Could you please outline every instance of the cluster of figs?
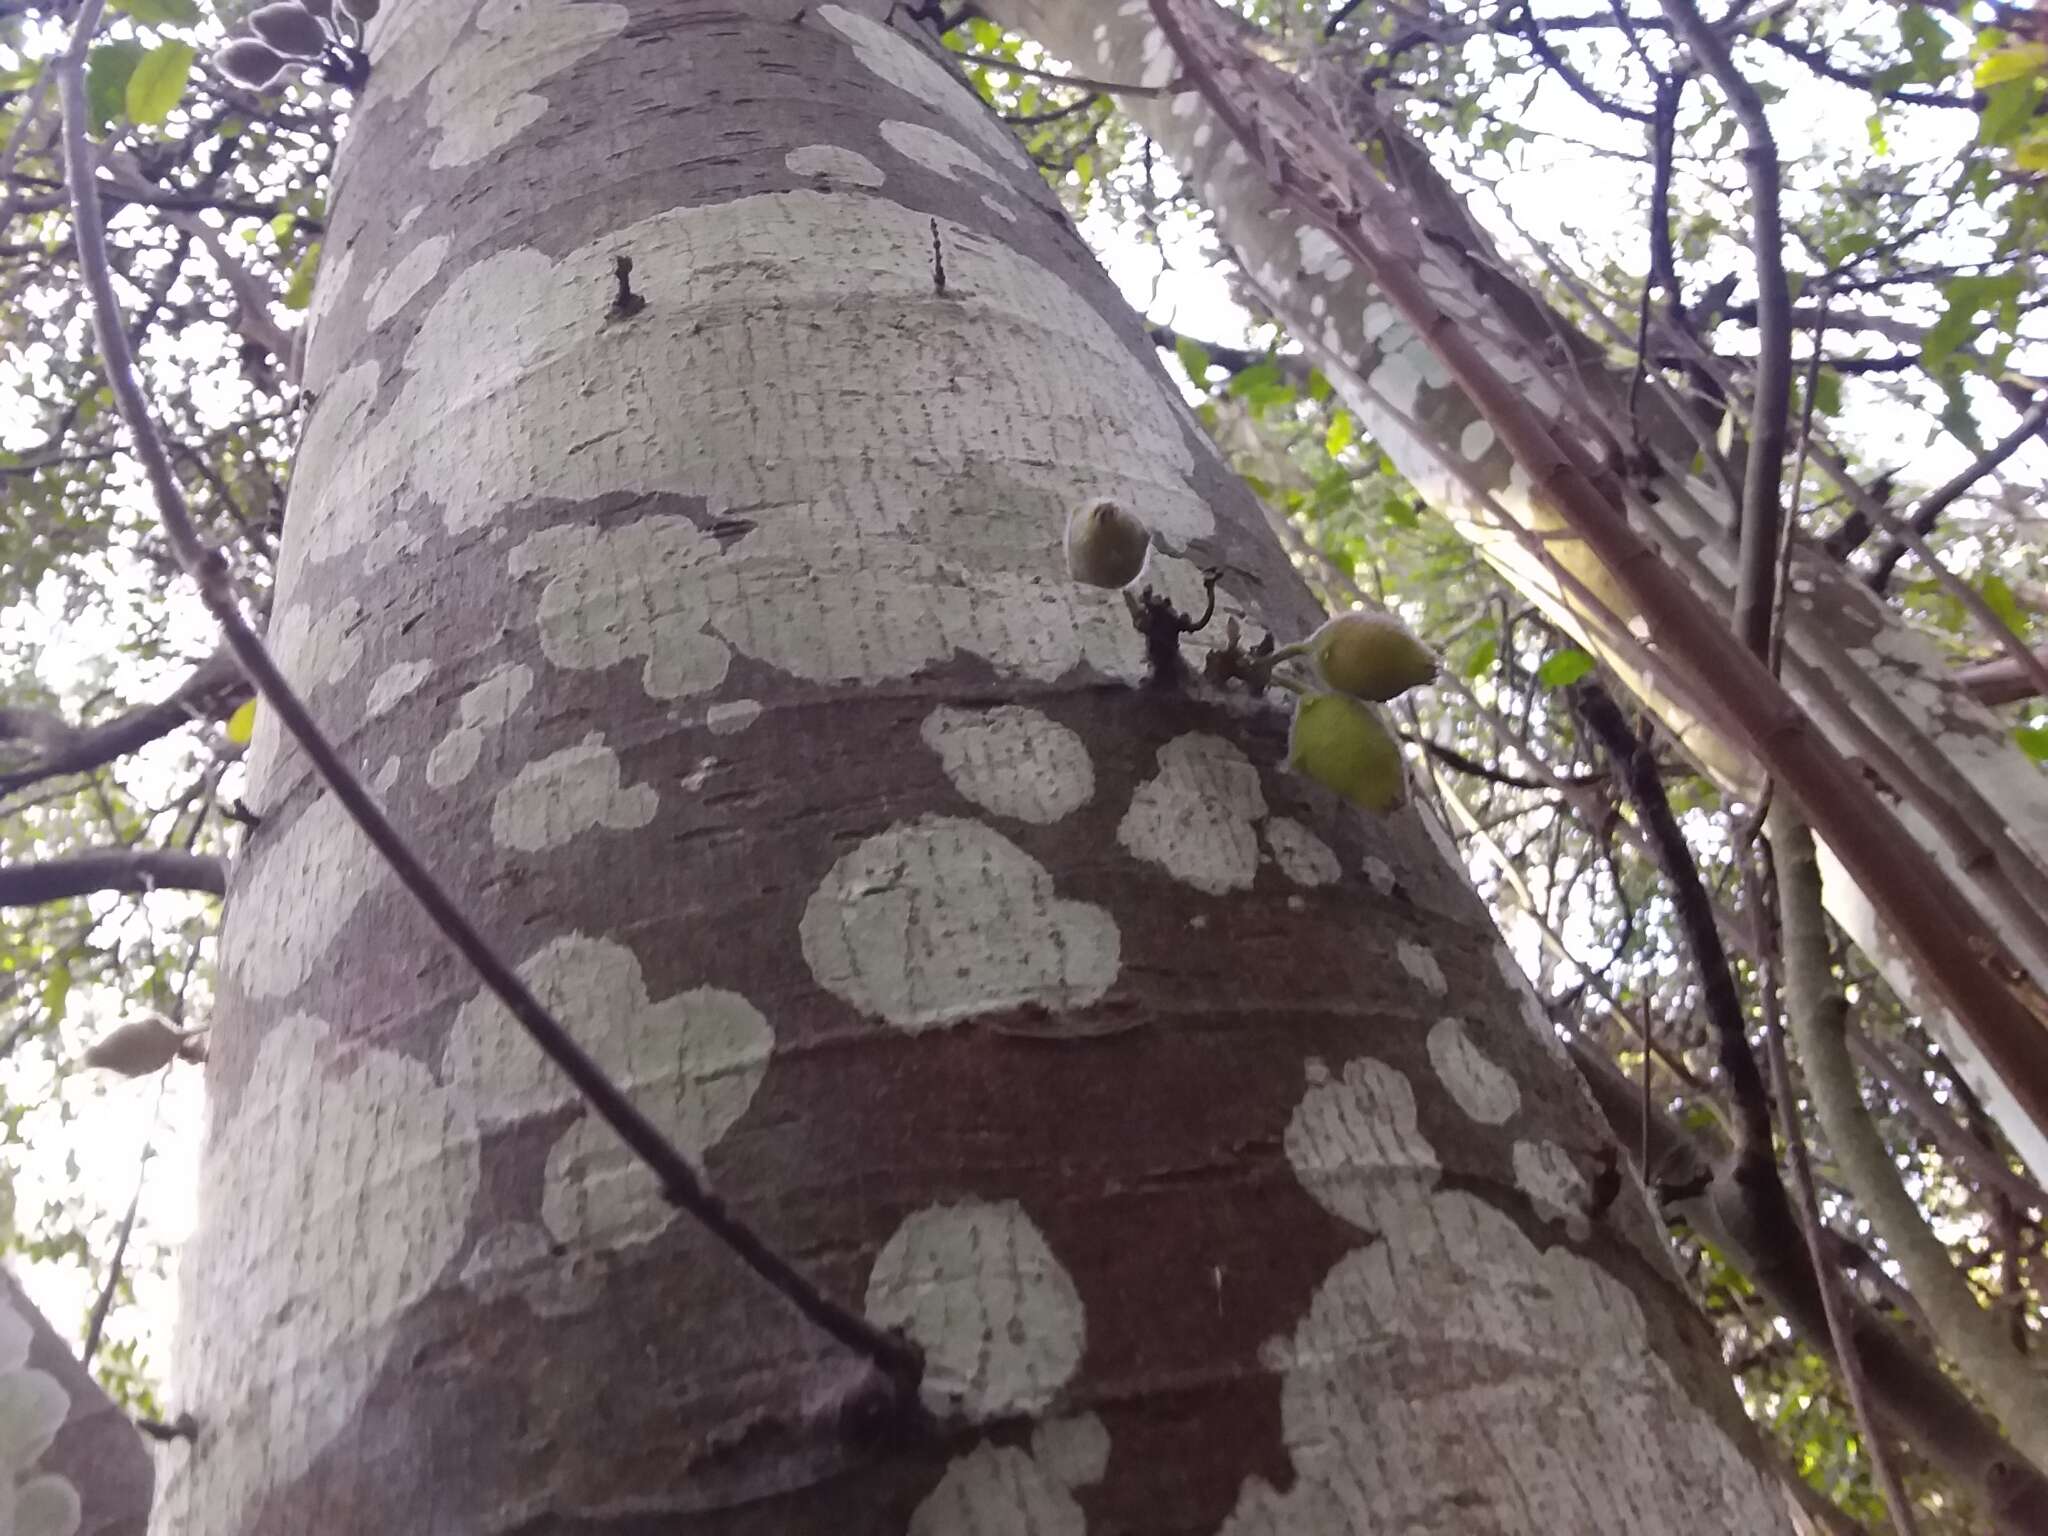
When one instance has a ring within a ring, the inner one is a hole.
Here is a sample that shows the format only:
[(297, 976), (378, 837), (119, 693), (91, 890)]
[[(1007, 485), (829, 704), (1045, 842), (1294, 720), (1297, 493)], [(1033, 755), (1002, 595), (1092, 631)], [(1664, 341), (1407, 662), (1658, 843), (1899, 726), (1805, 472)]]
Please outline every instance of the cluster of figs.
[(381, 0), (280, 0), (257, 8), (247, 17), (248, 33), (231, 39), (213, 54), (213, 64), (227, 79), (252, 91), (268, 90), (286, 71), (325, 58), (348, 58), (359, 51), (363, 28), (379, 12)]
[[(1405, 799), (1406, 779), (1399, 743), (1375, 707), (1434, 679), (1438, 665), (1435, 653), (1389, 615), (1351, 611), (1332, 616), (1306, 639), (1271, 651), (1263, 660), (1273, 681), (1297, 695), (1289, 742), (1289, 767), (1371, 811), (1390, 812)], [(1079, 507), (1070, 515), (1064, 538), (1069, 574), (1078, 582), (1111, 589), (1128, 589), (1143, 573), (1152, 541), (1143, 520), (1113, 500), (1098, 500)], [(1305, 663), (1313, 683), (1269, 671), (1290, 660)]]

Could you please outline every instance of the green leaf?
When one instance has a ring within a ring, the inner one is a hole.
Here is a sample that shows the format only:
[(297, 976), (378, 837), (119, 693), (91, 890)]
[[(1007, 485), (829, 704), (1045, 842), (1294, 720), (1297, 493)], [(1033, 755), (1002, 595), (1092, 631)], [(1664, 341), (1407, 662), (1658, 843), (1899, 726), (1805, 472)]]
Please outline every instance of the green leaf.
[(1594, 658), (1584, 650), (1568, 648), (1553, 653), (1544, 661), (1537, 673), (1538, 680), (1544, 687), (1557, 688), (1568, 686), (1589, 674), (1595, 667)]
[(1207, 372), (1211, 364), (1207, 349), (1199, 342), (1186, 336), (1178, 336), (1175, 342), (1175, 354), (1185, 372), (1198, 388), (1205, 388)]
[(130, 79), (146, 51), (142, 44), (132, 39), (119, 39), (96, 46), (89, 55), (87, 66), (87, 93), (89, 113), (95, 133), (103, 132), (122, 110), (127, 87)]
[(2017, 633), (2024, 633), (2025, 621), (2010, 587), (2002, 578), (1994, 574), (1986, 576), (1980, 584), (1980, 592), (1986, 603), (2003, 622)]
[(73, 981), (73, 976), (68, 964), (59, 963), (51, 970), (44, 983), (42, 991), (42, 1003), (50, 1024), (59, 1024), (64, 1018)]
[(297, 264), (282, 299), (283, 304), (289, 309), (302, 311), (309, 306), (323, 246), (316, 242), (310, 246)]
[(139, 61), (128, 79), (125, 90), (125, 103), (128, 117), (139, 125), (160, 125), (178, 104), (184, 92), (196, 51), (191, 44), (176, 39), (160, 44)]
[(1947, 33), (1926, 7), (1917, 4), (1901, 7), (1898, 14), (1901, 38), (1907, 48), (1915, 79), (1931, 83), (1944, 77), (1948, 71), (1946, 56), (1949, 40)]
[(1824, 417), (1834, 417), (1840, 413), (1842, 406), (1842, 378), (1832, 371), (1824, 369), (1816, 376), (1814, 392), (1814, 406), (1816, 413)]
[(1498, 654), (1498, 644), (1496, 639), (1488, 638), (1476, 647), (1461, 668), (1462, 675), (1469, 680), (1483, 675), (1493, 666)]
[(1339, 455), (1356, 437), (1356, 422), (1348, 411), (1340, 408), (1333, 413), (1324, 440), (1325, 451), (1332, 457)]
[(226, 722), (225, 731), (229, 740), (238, 745), (248, 746), (253, 736), (257, 710), (257, 700), (253, 698), (246, 701), (231, 714)]
[(111, 0), (110, 9), (148, 25), (196, 25), (202, 17), (196, 0)]
[(2039, 76), (2029, 76), (1999, 83), (1986, 89), (1986, 103), (1980, 118), (1978, 140), (1987, 145), (2002, 145), (2014, 138), (2031, 119), (2042, 93), (2043, 83)]
[(2036, 762), (2048, 761), (2048, 727), (2025, 726), (2014, 729), (2014, 735), (2017, 743), (2030, 759)]
[(1974, 84), (1982, 90), (2012, 81), (2027, 79), (2048, 70), (2048, 44), (2030, 42), (1997, 50), (1979, 61), (1974, 74)]

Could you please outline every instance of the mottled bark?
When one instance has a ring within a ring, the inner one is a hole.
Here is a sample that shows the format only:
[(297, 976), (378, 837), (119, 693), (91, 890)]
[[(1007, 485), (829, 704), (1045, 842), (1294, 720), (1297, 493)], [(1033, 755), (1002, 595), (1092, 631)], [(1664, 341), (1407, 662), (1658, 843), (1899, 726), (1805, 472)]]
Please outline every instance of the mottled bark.
[(0, 1441), (0, 1529), (23, 1536), (143, 1536), (149, 1519), (154, 1473), (148, 1450), (136, 1428), (98, 1386), (9, 1273), (0, 1270), (0, 1419), (6, 1430)]
[[(1757, 769), (1730, 745), (1732, 730), (1629, 632), (1645, 622), (1611, 574), (1537, 502), (1534, 485), (1436, 355), (1326, 234), (1276, 194), (1267, 171), (1193, 91), (1121, 102), (1181, 169), (1260, 299), (1295, 336), (1402, 472), (1516, 587), (1603, 657), (1702, 763), (1735, 788), (1754, 785)], [(1787, 687), (1831, 743), (1901, 804), (1906, 832), (1946, 865), (1974, 920), (2036, 977), (2048, 972), (2048, 808), (2040, 776), (1996, 718), (1948, 684), (1945, 660), (1834, 562), (1803, 548), (1795, 561), (1785, 673)], [(1383, 142), (1391, 185), (1407, 202), (1429, 254), (1420, 280), (1473, 315), (1469, 333), (1577, 452), (1594, 452), (1627, 422), (1628, 377), (1607, 372), (1597, 343), (1531, 297), (1450, 189), (1394, 123), (1373, 118), (1371, 102), (1333, 96), (1332, 110), (1366, 114), (1358, 128)], [(2048, 1131), (2033, 1121), (1985, 1056), (1920, 979), (1905, 948), (1823, 845), (1829, 911), (1938, 1035), (2036, 1173), (2048, 1173)], [(1157, 87), (1176, 77), (1176, 60), (1144, 3), (1107, 8), (1074, 0), (990, 0), (981, 9), (1091, 73)], [(1736, 513), (1721, 491), (1683, 473), (1657, 469), (1631, 494), (1630, 517), (1641, 535), (1717, 610), (1733, 609)], [(1686, 427), (1645, 392), (1642, 439), (1682, 469), (1697, 447)], [(1561, 572), (1532, 555), (1529, 536), (1539, 536)]]
[[(1417, 811), (1367, 819), (1285, 773), (1279, 707), (1143, 686), (1143, 649), (1118, 597), (1067, 581), (1058, 543), (1068, 507), (1113, 495), (1157, 530), (1151, 578), (1192, 607), (1207, 565), (1226, 569), (1222, 610), (1293, 639), (1316, 615), (1251, 497), (1224, 473), (1131, 315), (1001, 126), (890, 7), (406, 0), (372, 29), (375, 68), (341, 159), (306, 368), (318, 400), (297, 464), (272, 637), (290, 674), (539, 990), (730, 1201), (824, 1286), (920, 1343), (943, 1433), (907, 1444), (862, 1444), (820, 1411), (845, 1362), (669, 1207), (463, 973), (261, 715), (248, 799), (262, 815), (231, 888), (212, 1041), (204, 1206), (181, 1291), (179, 1397), (202, 1427), (167, 1491), (165, 1529), (182, 1533), (532, 1530), (976, 1533), (1767, 1530), (1784, 1512), (1637, 1191), (1593, 1212), (1586, 1185), (1606, 1146), (1595, 1112), (1435, 826)], [(640, 305), (615, 303), (619, 255)]]

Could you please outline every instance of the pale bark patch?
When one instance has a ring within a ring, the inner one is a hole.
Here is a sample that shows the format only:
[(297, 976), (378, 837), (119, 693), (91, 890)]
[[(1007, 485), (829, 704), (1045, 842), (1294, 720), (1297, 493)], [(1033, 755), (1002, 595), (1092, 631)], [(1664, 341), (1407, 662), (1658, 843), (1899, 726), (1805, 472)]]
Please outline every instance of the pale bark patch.
[(1274, 817), (1266, 823), (1263, 830), (1268, 849), (1284, 876), (1298, 885), (1316, 887), (1334, 883), (1341, 877), (1342, 869), (1336, 854), (1319, 838), (1302, 823), (1292, 818)]
[(1547, 1221), (1563, 1223), (1572, 1238), (1583, 1241), (1590, 1228), (1585, 1212), (1588, 1193), (1586, 1182), (1563, 1148), (1550, 1141), (1516, 1140), (1511, 1155), (1517, 1183)]
[(864, 1310), (873, 1322), (900, 1329), (926, 1352), (923, 1396), (932, 1409), (978, 1420), (1044, 1410), (1076, 1373), (1086, 1341), (1082, 1302), (1073, 1280), (1017, 1201), (932, 1205), (909, 1216), (882, 1247), (868, 1282)]
[(1404, 938), (1396, 944), (1396, 958), (1407, 973), (1433, 995), (1441, 997), (1447, 993), (1447, 981), (1435, 956), (1423, 946)]
[(1158, 773), (1139, 787), (1118, 829), (1118, 843), (1135, 856), (1160, 866), (1176, 879), (1213, 895), (1252, 887), (1260, 857), (1254, 823), (1267, 812), (1257, 767), (1232, 742), (1208, 733), (1188, 733), (1169, 742), (1158, 751)]
[(659, 795), (652, 785), (623, 786), (620, 758), (603, 743), (602, 733), (592, 732), (580, 743), (529, 763), (494, 796), (491, 834), (498, 845), (533, 852), (560, 846), (591, 829), (630, 830), (648, 825), (659, 805)]
[[(520, 974), (617, 1085), (696, 1162), (747, 1110), (766, 1072), (775, 1037), (766, 1019), (738, 993), (703, 986), (654, 1001), (649, 997), (638, 958), (622, 944), (573, 933), (550, 942), (518, 967)], [(442, 1060), (445, 1077), (473, 1097), (482, 1123), (496, 1125), (522, 1121), (578, 1102), (577, 1091), (490, 994), (481, 993), (462, 1007), (451, 1029)], [(650, 1181), (648, 1197), (659, 1199)]]
[(1036, 824), (1054, 823), (1087, 803), (1095, 790), (1092, 764), (1080, 736), (1036, 710), (1020, 706), (1003, 706), (979, 712), (941, 706), (927, 717), (921, 729), (922, 740), (938, 755), (950, 780), (964, 798), (995, 814)]
[(885, 173), (872, 161), (858, 152), (843, 146), (828, 144), (815, 144), (792, 149), (785, 157), (785, 166), (792, 174), (822, 177), (868, 188), (881, 187), (886, 181)]
[(429, 162), (436, 170), (473, 163), (498, 149), (546, 114), (549, 103), (533, 89), (562, 72), (621, 32), (630, 18), (626, 6), (581, 0), (486, 0), (469, 32), (431, 77), (426, 119), (441, 135)]
[(267, 835), (237, 867), (221, 941), (222, 965), (227, 976), (254, 998), (273, 998), (290, 994), (310, 979), (319, 958), (326, 953), (357, 906), (371, 890), (390, 881), (387, 867), (333, 796), (323, 795), (280, 832)]
[(1482, 1124), (1500, 1125), (1510, 1118), (1520, 1107), (1520, 1091), (1512, 1075), (1485, 1056), (1467, 1034), (1463, 1019), (1448, 1015), (1433, 1026), (1426, 1040), (1431, 1063), (1453, 1100), (1468, 1117)]
[[(886, 25), (834, 3), (818, 7), (817, 16), (848, 39), (862, 65), (889, 84), (939, 110), (990, 152), (1016, 166), (1027, 163), (1013, 136), (989, 112), (966, 84), (914, 44)], [(1037, 171), (1031, 168), (1032, 181), (1037, 182)]]
[(373, 719), (385, 713), (414, 692), (431, 676), (435, 665), (430, 659), (396, 662), (384, 669), (372, 683), (365, 705), (365, 717)]
[(205, 1427), (203, 1445), (179, 1459), (165, 1501), (170, 1528), (183, 1534), (240, 1530), (245, 1504), (299, 1476), (351, 1417), (382, 1364), (396, 1327), (457, 1253), (480, 1175), (475, 1123), (463, 1096), (444, 1091), (420, 1063), (376, 1048), (343, 1048), (321, 1020), (297, 1014), (274, 1025), (259, 1047), (241, 1103), (219, 1131), (208, 1164), (212, 1177), (180, 1287), (180, 1400)]
[(1291, 1164), (1316, 1200), (1374, 1238), (1335, 1264), (1292, 1334), (1271, 1341), (1264, 1355), (1282, 1377), (1282, 1424), (1296, 1482), (1283, 1494), (1259, 1477), (1248, 1478), (1222, 1536), (1454, 1534), (1481, 1528), (1519, 1536), (1569, 1529), (1618, 1535), (1643, 1530), (1698, 1530), (1702, 1507), (1716, 1511), (1712, 1528), (1731, 1533), (1783, 1530), (1783, 1509), (1760, 1472), (1690, 1398), (1651, 1349), (1639, 1304), (1623, 1284), (1564, 1247), (1539, 1252), (1504, 1213), (1462, 1191), (1437, 1192), (1438, 1158), (1418, 1130), (1408, 1079), (1378, 1061), (1352, 1060), (1337, 1080), (1315, 1067), (1284, 1141)]
[(363, 298), (369, 312), (368, 331), (379, 330), (433, 280), (442, 266), (451, 244), (450, 236), (440, 235), (423, 240), (409, 250), (370, 287)]
[(804, 957), (821, 985), (856, 1008), (911, 1033), (951, 1025), (983, 1013), (1033, 1004), (1057, 1011), (1086, 1006), (1103, 996), (1118, 972), (1121, 939), (1111, 914), (1096, 905), (1059, 898), (1045, 867), (990, 828), (961, 818), (928, 816), (869, 838), (834, 865), (807, 904), (800, 926)]
[(521, 663), (511, 663), (497, 669), (457, 700), (457, 722), (433, 748), (426, 767), (427, 783), (436, 788), (448, 788), (466, 779), (475, 768), (488, 738), (508, 723), (530, 693), (534, 682), (532, 670)]
[(1004, 174), (968, 148), (949, 136), (923, 126), (896, 120), (887, 120), (879, 125), (880, 136), (900, 155), (949, 180), (958, 180), (958, 172), (964, 171), (981, 177), (1001, 187), (1008, 186)]
[(716, 734), (736, 734), (745, 730), (757, 720), (762, 711), (762, 703), (752, 698), (717, 702), (710, 705), (706, 712), (706, 724)]

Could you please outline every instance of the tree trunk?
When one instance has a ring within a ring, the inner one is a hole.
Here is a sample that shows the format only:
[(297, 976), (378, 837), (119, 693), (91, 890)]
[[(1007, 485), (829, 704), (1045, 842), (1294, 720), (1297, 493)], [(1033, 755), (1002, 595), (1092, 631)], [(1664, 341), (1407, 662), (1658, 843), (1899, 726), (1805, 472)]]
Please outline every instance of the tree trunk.
[[(1192, 90), (1119, 101), (1185, 175), (1260, 301), (1296, 338), (1401, 472), (1521, 592), (1603, 658), (1702, 764), (1733, 789), (1754, 791), (1759, 772), (1734, 748), (1707, 702), (1690, 696), (1626, 632), (1644, 621), (1610, 573), (1535, 502), (1535, 491), (1473, 402), (1366, 277), (1276, 189), (1269, 173)], [(2002, 723), (1955, 686), (1939, 653), (1832, 560), (1801, 548), (1789, 606), (1786, 684), (1822, 732), (1902, 806), (1904, 830), (1944, 864), (1977, 923), (2036, 977), (2048, 973), (2048, 799), (2040, 772), (2013, 743)], [(1629, 382), (1604, 368), (1602, 346), (1530, 296), (1458, 198), (1395, 124), (1377, 118), (1364, 129), (1387, 147), (1387, 183), (1408, 203), (1434, 256), (1423, 281), (1454, 291), (1481, 316), (1469, 330), (1539, 408), (1568, 421), (1589, 395), (1597, 413), (1578, 422), (1585, 442), (1599, 442), (1628, 420)], [(1982, 1050), (1927, 986), (1869, 897), (1821, 847), (1828, 909), (1904, 1000), (1925, 1019), (2032, 1169), (2048, 1177), (2048, 1128), (2032, 1119)], [(1176, 77), (1176, 57), (1144, 4), (1107, 9), (1077, 0), (991, 0), (980, 9), (1096, 78), (1157, 88)], [(1733, 605), (1733, 513), (1724, 497), (1702, 480), (1658, 469), (1629, 509), (1666, 560), (1718, 611)], [(1683, 466), (1698, 447), (1687, 428), (1645, 391), (1640, 407), (1648, 441)], [(1534, 533), (1570, 580), (1530, 551)], [(1589, 599), (1607, 608), (1619, 625), (1595, 620)]]
[(24, 1536), (144, 1536), (149, 1518), (154, 1472), (148, 1451), (134, 1424), (105, 1394), (9, 1273), (0, 1270), (0, 1427), (0, 1532)]
[(409, 2), (386, 9), (334, 194), (304, 382), (319, 397), (297, 462), (272, 634), (283, 661), (429, 855), (590, 1049), (734, 1206), (823, 1288), (919, 1343), (936, 1431), (874, 1444), (829, 1407), (847, 1362), (658, 1193), (430, 932), (294, 753), (260, 722), (247, 797), (262, 817), (234, 871), (222, 947), (202, 1216), (182, 1287), (179, 1387), (201, 1430), (166, 1495), (179, 1533), (540, 1530), (942, 1533), (1771, 1530), (1784, 1513), (1638, 1190), (1594, 1194), (1613, 1149), (1437, 828), (1413, 811), (1368, 819), (1280, 771), (1287, 721), (1276, 704), (1143, 684), (1144, 650), (1117, 595), (1069, 583), (1059, 553), (1066, 508), (1113, 495), (1156, 529), (1151, 579), (1191, 607), (1205, 566), (1225, 570), (1223, 609), (1293, 639), (1315, 614), (1251, 498), (1220, 467), (1129, 314), (1021, 153), (928, 44), (882, 6)]

